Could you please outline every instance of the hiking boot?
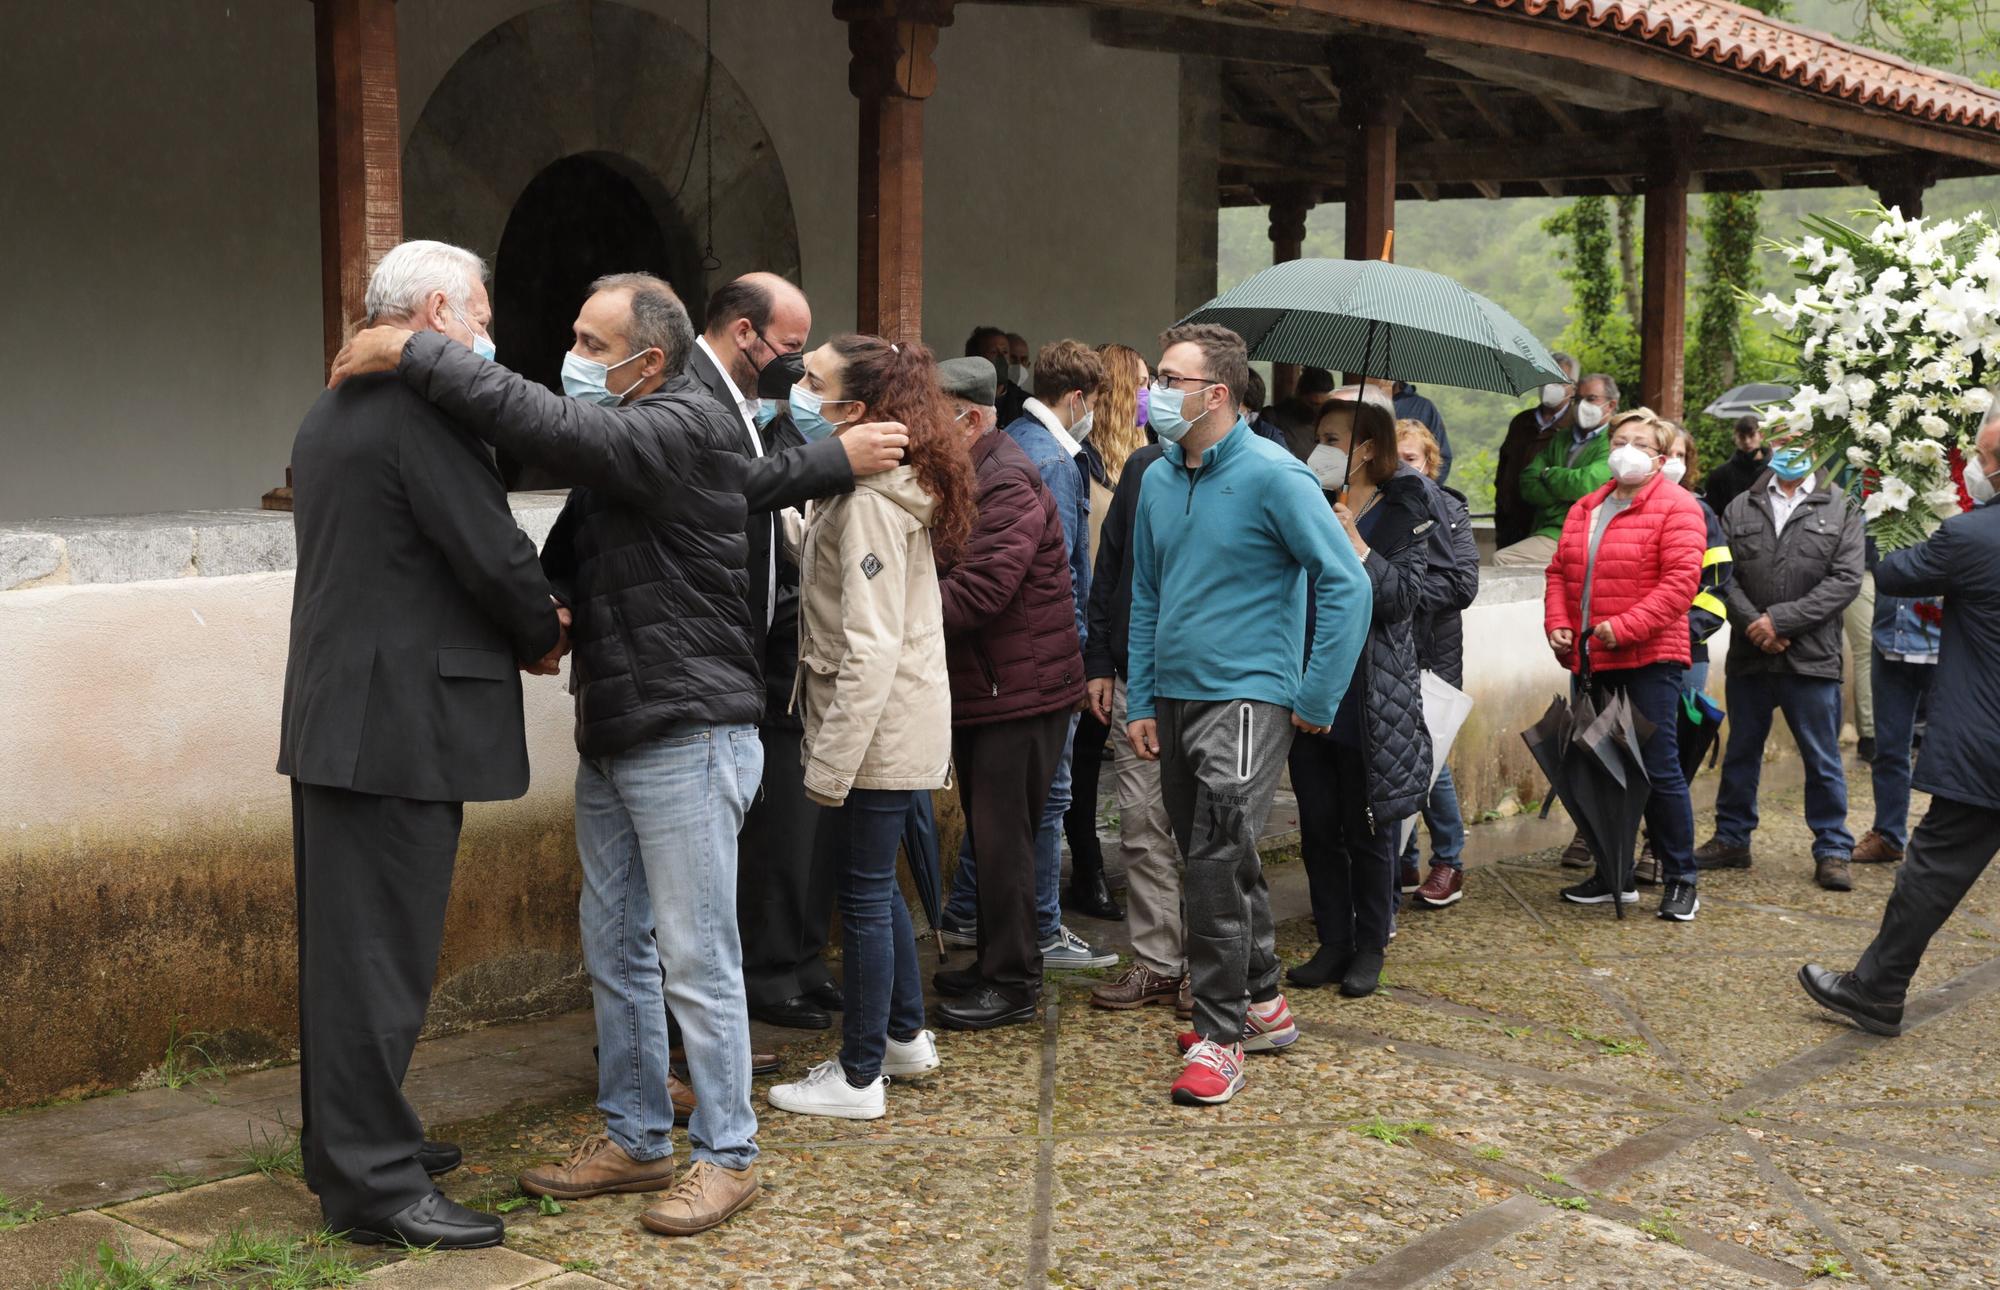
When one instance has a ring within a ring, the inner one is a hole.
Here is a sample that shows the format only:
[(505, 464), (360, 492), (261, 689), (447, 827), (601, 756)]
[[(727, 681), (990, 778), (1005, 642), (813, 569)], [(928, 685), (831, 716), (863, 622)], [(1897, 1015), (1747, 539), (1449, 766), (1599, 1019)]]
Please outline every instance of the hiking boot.
[(1177, 1018), (1184, 1021), (1189, 1021), (1193, 1018), (1194, 1005), (1191, 980), (1191, 974), (1185, 972), (1180, 979), (1175, 998), (1174, 1006)]
[(1695, 883), (1677, 880), (1667, 882), (1657, 916), (1662, 919), (1685, 922), (1693, 920), (1699, 909), (1699, 901)]
[(1871, 829), (1855, 847), (1850, 858), (1853, 863), (1898, 863), (1904, 859), (1904, 850), (1894, 845), (1878, 830)]
[(1712, 838), (1694, 851), (1694, 858), (1697, 868), (1705, 870), (1732, 869), (1749, 869), (1752, 864), (1752, 854), (1748, 845), (1723, 843), (1719, 838)]
[(1220, 1104), (1230, 1100), (1244, 1084), (1243, 1051), (1240, 1043), (1225, 1046), (1201, 1039), (1187, 1053), (1183, 1071), (1171, 1087), (1170, 1094), (1174, 1103), (1191, 1106)]
[(1090, 945), (1065, 926), (1059, 926), (1056, 936), (1049, 942), (1041, 946), (1043, 971), (1090, 969), (1115, 965), (1118, 958), (1117, 953), (1104, 951)]
[[(1565, 902), (1586, 905), (1609, 903), (1614, 897), (1610, 887), (1600, 875), (1594, 875), (1584, 882), (1562, 890), (1560, 896)], [(1622, 903), (1636, 903), (1639, 895), (1635, 887), (1617, 894), (1616, 898)]]
[[(1246, 1011), (1244, 1031), (1240, 1046), (1244, 1053), (1281, 1051), (1297, 1041), (1298, 1035), (1296, 1024), (1282, 993), (1271, 1001), (1261, 1004), (1252, 1003)], [(1190, 1031), (1180, 1034), (1177, 1041), (1180, 1050), (1184, 1055), (1202, 1040), (1197, 1032)]]
[(1587, 869), (1596, 868), (1596, 859), (1587, 842), (1579, 831), (1572, 839), (1561, 855), (1561, 865), (1566, 868)]
[(754, 1163), (739, 1170), (726, 1169), (706, 1160), (693, 1162), (671, 1194), (642, 1214), (641, 1221), (646, 1228), (657, 1233), (674, 1236), (694, 1235), (717, 1226), (751, 1203), (760, 1190), (757, 1168)]
[(1415, 901), (1431, 908), (1444, 908), (1460, 900), (1463, 894), (1463, 871), (1457, 867), (1433, 862), (1425, 882), (1415, 891)]
[(674, 1183), (674, 1168), (671, 1156), (649, 1161), (635, 1161), (609, 1135), (601, 1134), (586, 1139), (563, 1164), (539, 1166), (523, 1172), (518, 1179), (523, 1192), (563, 1200), (576, 1200), (606, 1194), (663, 1191)]
[(1179, 979), (1157, 973), (1136, 959), (1123, 976), (1114, 981), (1102, 983), (1093, 988), (1090, 1001), (1095, 1006), (1116, 1010), (1128, 1010), (1154, 1004), (1172, 1004), (1179, 990)]
[(1645, 843), (1635, 861), (1633, 875), (1636, 886), (1654, 886), (1660, 883), (1662, 876), (1661, 865), (1649, 839)]
[(1852, 890), (1853, 883), (1848, 857), (1840, 855), (1815, 856), (1815, 881), (1822, 888), (1830, 891), (1847, 892)]

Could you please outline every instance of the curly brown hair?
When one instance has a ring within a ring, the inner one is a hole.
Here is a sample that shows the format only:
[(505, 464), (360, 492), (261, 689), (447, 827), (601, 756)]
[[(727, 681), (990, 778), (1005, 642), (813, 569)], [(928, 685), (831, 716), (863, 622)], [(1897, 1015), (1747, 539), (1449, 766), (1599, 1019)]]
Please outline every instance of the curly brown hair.
[(843, 334), (827, 342), (842, 363), (841, 390), (844, 399), (860, 401), (864, 407), (862, 419), (888, 420), (903, 423), (911, 439), (904, 457), (937, 505), (930, 528), (933, 550), (946, 561), (955, 557), (969, 538), (976, 515), (976, 484), (967, 444), (954, 427), (951, 411), (937, 382), (935, 357), (920, 342), (893, 343), (874, 335)]
[(1100, 452), (1109, 481), (1115, 488), (1127, 459), (1147, 442), (1137, 418), (1137, 395), (1146, 366), (1143, 357), (1135, 350), (1121, 344), (1111, 343), (1100, 346), (1097, 352), (1103, 364), (1104, 380), (1093, 396), (1094, 424), (1092, 439)]

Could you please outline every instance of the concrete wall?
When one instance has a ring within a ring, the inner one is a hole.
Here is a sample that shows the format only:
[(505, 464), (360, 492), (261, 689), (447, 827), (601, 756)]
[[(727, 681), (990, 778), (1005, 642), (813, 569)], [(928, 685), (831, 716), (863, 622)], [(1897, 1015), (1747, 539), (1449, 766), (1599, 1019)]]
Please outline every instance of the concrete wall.
[[(312, 14), (308, 3), (234, 0), (79, 0), (8, 15), (0, 33), (0, 281), (7, 284), (0, 339), (0, 519), (249, 506), (282, 476), (293, 431), (319, 388), (321, 350)], [(1172, 57), (1093, 46), (1083, 15), (1059, 8), (965, 5), (939, 43), (939, 90), (927, 109), (927, 332), (938, 349), (955, 354), (974, 323), (995, 321), (1039, 343), (1060, 335), (1135, 343), (1144, 353), (1173, 312), (1177, 74)], [(805, 288), (815, 301), (817, 335), (852, 326), (855, 295), (855, 102), (848, 92), (846, 35), (828, 0), (731, 0), (715, 5), (715, 50), (769, 132), (792, 192)], [(536, 6), (534, 0), (412, 0), (398, 6), (405, 138), (453, 62), (494, 26)], [(699, 36), (701, 0), (634, 0)]]

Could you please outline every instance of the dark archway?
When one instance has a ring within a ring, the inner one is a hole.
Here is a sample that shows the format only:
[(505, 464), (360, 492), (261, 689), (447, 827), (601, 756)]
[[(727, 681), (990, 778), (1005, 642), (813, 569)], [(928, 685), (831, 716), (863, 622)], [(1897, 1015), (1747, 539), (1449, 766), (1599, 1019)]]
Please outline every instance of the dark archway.
[[(688, 305), (699, 326), (703, 287), (699, 248), (674, 212), (670, 200), (642, 173), (604, 154), (578, 154), (553, 162), (531, 180), (513, 206), (500, 239), (493, 276), (494, 338), (502, 364), (561, 393), (560, 371), (563, 355), (572, 345), (571, 326), (593, 279), (608, 273), (644, 271), (666, 279)], [(561, 483), (539, 472), (522, 470), (503, 457), (501, 465), (510, 487), (535, 488)]]

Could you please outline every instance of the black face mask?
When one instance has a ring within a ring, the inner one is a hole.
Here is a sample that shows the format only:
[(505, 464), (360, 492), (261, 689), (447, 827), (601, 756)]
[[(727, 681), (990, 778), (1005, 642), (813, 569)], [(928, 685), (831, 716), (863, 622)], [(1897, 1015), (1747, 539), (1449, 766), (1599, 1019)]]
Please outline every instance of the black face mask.
[(1004, 388), (1008, 384), (1009, 360), (1003, 356), (989, 359), (995, 369), (997, 385)]
[(761, 398), (783, 401), (788, 399), (792, 387), (804, 379), (804, 361), (802, 353), (791, 352), (778, 354), (765, 364), (758, 374), (756, 393)]

